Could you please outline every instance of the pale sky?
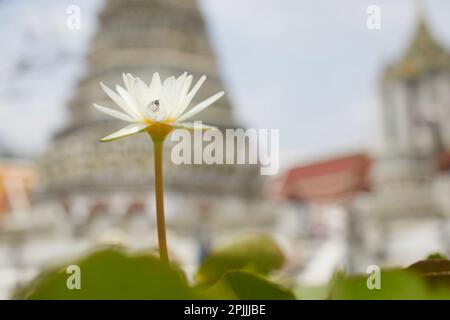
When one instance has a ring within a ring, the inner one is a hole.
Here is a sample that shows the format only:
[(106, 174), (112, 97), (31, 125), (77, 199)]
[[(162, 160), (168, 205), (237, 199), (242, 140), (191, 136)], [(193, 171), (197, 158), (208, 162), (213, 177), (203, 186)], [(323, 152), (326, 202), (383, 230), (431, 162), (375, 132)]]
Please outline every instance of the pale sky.
[[(256, 128), (279, 128), (282, 153), (285, 161), (302, 161), (369, 148), (375, 144), (378, 125), (377, 77), (385, 64), (401, 54), (415, 27), (416, 9), (414, 0), (318, 0), (314, 1), (300, 0), (201, 0), (213, 44), (219, 59), (228, 94), (234, 103), (236, 115), (245, 126)], [(65, 104), (82, 72), (84, 54), (95, 27), (95, 17), (104, 0), (0, 0), (0, 37), (2, 41), (0, 53), (0, 143), (6, 143), (16, 152), (41, 153), (54, 129), (64, 126), (66, 113)], [(450, 0), (428, 0), (427, 5), (427, 16), (436, 37), (449, 47), (450, 41)], [(71, 4), (79, 5), (82, 13), (82, 28), (78, 32), (66, 29), (66, 7)], [(367, 7), (372, 4), (379, 5), (382, 11), (381, 30), (367, 30)]]

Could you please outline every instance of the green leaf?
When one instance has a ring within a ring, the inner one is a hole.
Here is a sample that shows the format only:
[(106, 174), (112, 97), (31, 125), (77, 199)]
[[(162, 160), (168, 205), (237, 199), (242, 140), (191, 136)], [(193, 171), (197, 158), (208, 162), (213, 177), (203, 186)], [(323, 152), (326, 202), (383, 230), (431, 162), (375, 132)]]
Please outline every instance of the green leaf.
[(337, 300), (425, 300), (450, 299), (450, 289), (441, 286), (437, 287), (429, 286), (425, 277), (418, 272), (408, 268), (408, 270), (403, 270), (399, 269), (393, 270), (382, 270), (380, 274), (380, 279), (381, 289), (369, 289), (367, 284), (370, 274), (365, 275), (347, 276), (340, 274), (336, 275), (332, 282), (330, 298)]
[[(49, 272), (44, 273), (14, 297), (18, 299), (146, 299), (191, 299), (195, 298), (190, 290), (182, 273), (173, 266), (169, 266), (155, 257), (147, 254), (131, 255), (122, 250), (116, 248), (103, 250), (92, 253), (77, 261)], [(71, 275), (66, 272), (66, 267), (73, 264), (78, 265), (81, 271), (81, 289), (68, 289), (67, 280)]]
[(220, 280), (208, 289), (204, 291), (205, 296), (207, 296), (211, 299), (219, 298), (224, 299), (259, 300), (294, 300), (295, 297), (291, 290), (290, 290), (270, 281), (259, 275), (244, 271), (229, 271)]
[(414, 272), (422, 277), (430, 288), (438, 290), (441, 289), (446, 289), (450, 290), (450, 260), (440, 259), (436, 258), (426, 260), (422, 260), (415, 263), (407, 268), (406, 270)]
[(427, 260), (444, 260), (448, 258), (444, 255), (438, 252), (434, 252), (436, 253), (429, 254), (427, 257)]
[(390, 270), (388, 271), (382, 270), (380, 274), (381, 289), (369, 289), (367, 282), (370, 274), (353, 276), (346, 276), (342, 274), (336, 275), (333, 281), (331, 292), (331, 299), (336, 300), (378, 300), (417, 299), (425, 299), (427, 296), (427, 290), (424, 281), (418, 276), (412, 273), (399, 270)]
[(328, 287), (325, 285), (319, 286), (303, 285), (302, 285), (295, 288), (294, 292), (296, 299), (301, 300), (322, 300), (327, 299), (328, 291)]
[[(182, 272), (176, 267), (167, 265), (156, 257), (148, 254), (136, 254), (132, 255), (119, 248), (110, 248), (96, 251), (82, 258), (55, 269), (46, 271), (16, 293), (14, 299), (35, 299), (39, 300), (62, 299), (74, 300), (83, 299), (89, 300), (96, 299), (223, 299), (294, 299), (293, 295), (289, 290), (267, 280), (263, 277), (246, 272), (230, 272), (224, 275), (213, 287), (207, 288), (199, 286), (195, 288), (189, 286)], [(68, 289), (67, 281), (74, 273), (66, 273), (69, 265), (78, 265), (80, 272), (80, 289)]]
[(200, 267), (195, 277), (198, 284), (207, 285), (211, 285), (223, 276), (227, 271), (234, 270), (246, 270), (265, 275), (272, 271), (280, 268), (284, 262), (284, 256), (278, 245), (268, 236), (261, 234), (252, 234), (238, 237), (231, 242), (212, 251)]

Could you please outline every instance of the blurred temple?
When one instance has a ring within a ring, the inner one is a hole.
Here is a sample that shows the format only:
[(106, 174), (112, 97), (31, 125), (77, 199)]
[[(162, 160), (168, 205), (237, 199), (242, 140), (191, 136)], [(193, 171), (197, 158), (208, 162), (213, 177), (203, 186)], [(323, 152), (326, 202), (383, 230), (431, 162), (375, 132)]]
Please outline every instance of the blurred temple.
[(428, 24), (422, 14), (412, 40), (403, 57), (385, 68), (380, 81), (383, 134), (383, 149), (374, 156), (360, 154), (331, 159), (309, 165), (291, 169), (279, 178), (274, 185), (273, 191), (276, 196), (287, 199), (292, 203), (301, 203), (307, 206), (320, 206), (325, 213), (338, 208), (345, 212), (347, 237), (343, 259), (348, 270), (364, 272), (366, 267), (371, 264), (394, 265), (404, 265), (424, 257), (430, 252), (437, 251), (448, 254), (450, 250), (450, 231), (449, 226), (450, 204), (450, 53), (433, 36)]
[(376, 256), (376, 261), (397, 263), (423, 256), (432, 251), (441, 251), (448, 254), (450, 248), (448, 222), (450, 207), (447, 201), (450, 184), (449, 166), (447, 161), (450, 150), (450, 53), (435, 40), (427, 23), (422, 15), (411, 43), (403, 57), (386, 68), (381, 79), (381, 99), (384, 148), (376, 158), (372, 172), (372, 185), (373, 191), (370, 196), (359, 199), (356, 205), (356, 211), (361, 213), (356, 219), (365, 240), (350, 249), (359, 252), (369, 254), (369, 260)]

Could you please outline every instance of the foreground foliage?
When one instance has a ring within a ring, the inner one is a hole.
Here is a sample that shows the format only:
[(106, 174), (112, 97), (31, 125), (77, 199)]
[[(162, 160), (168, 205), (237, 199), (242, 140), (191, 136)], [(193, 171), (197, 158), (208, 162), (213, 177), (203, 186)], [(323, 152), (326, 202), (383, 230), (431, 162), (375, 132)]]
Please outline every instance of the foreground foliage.
[[(278, 246), (269, 238), (263, 235), (254, 235), (247, 237), (241, 238), (230, 245), (212, 252), (197, 273), (198, 281), (193, 284), (189, 283), (181, 270), (175, 265), (169, 265), (155, 256), (148, 254), (130, 254), (125, 249), (116, 247), (97, 250), (78, 260), (52, 270), (44, 272), (28, 285), (16, 292), (14, 298), (19, 299), (172, 299), (295, 299), (294, 294), (290, 290), (271, 281), (267, 277), (268, 273), (282, 266), (284, 258)], [(66, 271), (67, 265), (78, 265), (81, 271), (81, 289), (69, 290), (67, 286), (69, 275)]]
[(380, 275), (381, 285), (379, 289), (368, 289), (367, 283), (369, 275), (346, 276), (340, 273), (336, 275), (331, 283), (330, 298), (344, 300), (394, 300), (398, 299), (419, 300), (445, 300), (450, 299), (450, 261), (440, 257), (437, 259), (433, 257), (430, 259), (420, 261), (404, 269), (392, 269), (382, 270)]
[[(270, 238), (264, 235), (257, 234), (240, 237), (229, 243), (213, 250), (196, 272), (193, 282), (189, 282), (181, 269), (174, 264), (169, 265), (157, 257), (147, 253), (131, 254), (123, 248), (113, 247), (98, 249), (77, 260), (54, 269), (45, 271), (30, 283), (16, 292), (13, 298), (20, 299), (187, 299), (253, 299), (257, 300), (276, 299), (334, 299), (338, 300), (417, 299), (450, 299), (450, 261), (440, 255), (433, 255), (404, 269), (380, 269), (379, 288), (369, 288), (370, 274), (352, 275), (337, 272), (328, 285), (320, 287), (299, 287), (295, 289), (295, 297), (292, 290), (273, 281), (273, 274), (283, 266), (284, 257), (278, 245)], [(67, 282), (70, 275), (66, 270), (68, 265), (78, 265), (81, 271), (81, 290), (68, 290)]]

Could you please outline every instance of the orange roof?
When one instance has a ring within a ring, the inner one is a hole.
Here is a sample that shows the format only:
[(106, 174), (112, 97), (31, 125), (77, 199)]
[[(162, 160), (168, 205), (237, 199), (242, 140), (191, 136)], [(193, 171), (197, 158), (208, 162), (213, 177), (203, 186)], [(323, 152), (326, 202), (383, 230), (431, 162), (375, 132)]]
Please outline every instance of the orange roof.
[[(288, 199), (293, 199), (316, 202), (320, 201), (337, 200), (349, 197), (358, 192), (370, 190), (369, 175), (372, 160), (367, 154), (355, 154), (313, 163), (308, 165), (293, 167), (280, 176), (273, 184), (270, 189), (270, 196), (277, 198)], [(436, 157), (436, 171), (442, 171), (450, 170), (450, 151), (446, 151)]]
[(440, 156), (437, 157), (436, 164), (439, 170), (442, 171), (450, 170), (450, 151), (445, 151), (447, 152), (443, 152)]
[[(12, 160), (8, 159), (8, 161), (0, 161), (0, 216), (10, 210), (11, 201), (10, 197), (12, 192), (14, 193), (19, 192), (29, 200), (30, 194), (35, 182), (36, 176), (35, 170), (33, 166), (28, 164), (22, 163), (19, 161), (16, 162)], [(15, 181), (14, 189), (8, 191), (8, 186), (11, 181)], [(16, 186), (18, 182), (20, 186)], [(20, 190), (16, 189), (20, 187)]]
[(366, 191), (369, 189), (368, 180), (369, 171), (372, 161), (366, 154), (355, 154), (315, 163), (308, 165), (295, 167), (289, 170), (276, 181), (274, 189), (272, 193), (275, 197), (313, 201), (323, 201), (351, 196), (353, 194), (360, 191)]

